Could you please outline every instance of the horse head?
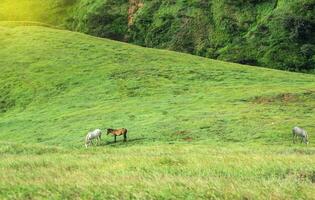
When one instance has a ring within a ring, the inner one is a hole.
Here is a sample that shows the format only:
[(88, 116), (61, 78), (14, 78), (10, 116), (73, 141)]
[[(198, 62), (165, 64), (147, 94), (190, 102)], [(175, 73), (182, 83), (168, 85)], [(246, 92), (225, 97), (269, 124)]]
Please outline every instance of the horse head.
[(113, 130), (114, 129), (109, 129), (111, 128), (107, 129), (107, 135), (111, 133)]

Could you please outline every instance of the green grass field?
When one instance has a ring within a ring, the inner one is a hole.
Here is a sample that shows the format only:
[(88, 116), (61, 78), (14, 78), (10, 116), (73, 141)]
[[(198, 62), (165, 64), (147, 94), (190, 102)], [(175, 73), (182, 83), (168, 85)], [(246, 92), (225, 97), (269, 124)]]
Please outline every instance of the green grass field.
[[(0, 199), (315, 199), (315, 76), (233, 64), (170, 51), (150, 49), (62, 30), (25, 24), (19, 26), (15, 23), (0, 22), (0, 122)], [(104, 134), (101, 144), (84, 149), (84, 138), (87, 132), (96, 128), (106, 129), (110, 127), (115, 128), (126, 127), (129, 131), (129, 142), (123, 143), (121, 137), (115, 145), (112, 138)], [(310, 143), (307, 147), (301, 144), (292, 145), (291, 130), (294, 125), (305, 127), (310, 135)]]

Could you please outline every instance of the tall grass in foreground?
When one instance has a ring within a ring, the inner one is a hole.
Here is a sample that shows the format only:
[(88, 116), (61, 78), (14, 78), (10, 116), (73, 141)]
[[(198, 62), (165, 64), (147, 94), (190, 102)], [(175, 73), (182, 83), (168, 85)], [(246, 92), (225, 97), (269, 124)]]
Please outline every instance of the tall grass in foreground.
[(225, 147), (205, 145), (162, 145), (126, 147), (102, 146), (91, 148), (86, 150), (51, 147), (11, 144), (13, 143), (1, 143), (0, 152), (0, 199), (9, 199), (94, 199), (178, 199), (182, 198), (189, 199), (314, 199), (315, 167), (315, 149), (302, 147), (270, 147), (260, 146), (242, 147), (235, 145), (226, 145)]

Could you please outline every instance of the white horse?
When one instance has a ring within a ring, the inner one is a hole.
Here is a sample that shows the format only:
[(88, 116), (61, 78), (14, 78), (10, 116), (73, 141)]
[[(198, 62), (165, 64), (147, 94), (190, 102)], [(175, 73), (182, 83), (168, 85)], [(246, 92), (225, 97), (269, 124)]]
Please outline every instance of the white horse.
[(293, 139), (293, 143), (295, 143), (297, 137), (300, 137), (301, 141), (301, 144), (303, 141), (306, 145), (307, 144), (309, 143), (308, 138), (308, 133), (303, 129), (299, 127), (295, 127), (292, 129)]
[(101, 137), (102, 133), (100, 129), (97, 129), (93, 131), (88, 133), (86, 136), (85, 141), (85, 147), (87, 148), (90, 143), (91, 145), (92, 141), (92, 140), (96, 139), (100, 142), (101, 141)]

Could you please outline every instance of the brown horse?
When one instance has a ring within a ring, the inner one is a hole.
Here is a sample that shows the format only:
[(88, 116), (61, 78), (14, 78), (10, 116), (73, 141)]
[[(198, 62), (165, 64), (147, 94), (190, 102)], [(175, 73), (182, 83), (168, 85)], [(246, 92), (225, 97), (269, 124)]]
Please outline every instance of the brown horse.
[(113, 135), (115, 139), (114, 142), (116, 142), (116, 137), (119, 136), (123, 135), (124, 137), (124, 142), (128, 141), (127, 140), (127, 131), (128, 133), (127, 129), (123, 128), (119, 129), (107, 129), (107, 135), (110, 134), (112, 134)]

